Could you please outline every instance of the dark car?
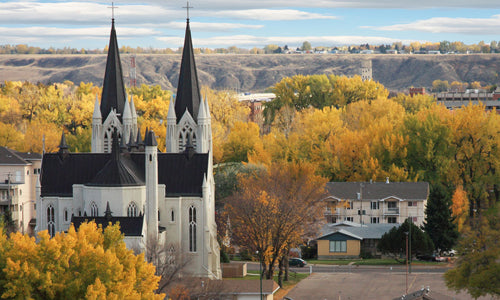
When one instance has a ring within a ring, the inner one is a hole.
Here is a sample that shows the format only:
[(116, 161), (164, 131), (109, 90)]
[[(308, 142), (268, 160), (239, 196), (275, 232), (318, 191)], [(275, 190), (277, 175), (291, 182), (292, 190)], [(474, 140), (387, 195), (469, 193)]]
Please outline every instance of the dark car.
[(305, 267), (303, 266), (307, 265), (307, 262), (302, 259), (298, 258), (290, 258), (289, 261), (289, 266)]

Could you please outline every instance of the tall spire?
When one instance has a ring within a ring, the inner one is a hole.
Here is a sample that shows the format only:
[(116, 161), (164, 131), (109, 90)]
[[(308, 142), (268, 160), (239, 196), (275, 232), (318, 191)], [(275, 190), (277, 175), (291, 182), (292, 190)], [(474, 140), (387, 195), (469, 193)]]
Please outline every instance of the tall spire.
[(123, 80), (122, 69), (119, 53), (119, 50), (114, 23), (114, 19), (113, 17), (108, 52), (102, 94), (100, 108), (103, 119), (106, 119), (112, 109), (115, 109), (120, 118), (122, 116), (125, 104), (125, 89)]
[(200, 102), (200, 96), (198, 80), (193, 48), (189, 23), (189, 19), (188, 17), (186, 28), (184, 45), (179, 78), (175, 103), (175, 109), (177, 121), (178, 123), (187, 109), (195, 121), (197, 122), (197, 118)]

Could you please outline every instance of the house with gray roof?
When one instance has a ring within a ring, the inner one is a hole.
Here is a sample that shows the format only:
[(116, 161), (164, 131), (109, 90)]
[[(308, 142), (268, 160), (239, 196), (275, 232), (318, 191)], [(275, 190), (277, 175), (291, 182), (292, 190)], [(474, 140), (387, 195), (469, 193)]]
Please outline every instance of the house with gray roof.
[(364, 253), (375, 257), (382, 256), (377, 250), (377, 243), (383, 235), (394, 227), (401, 224), (380, 223), (376, 224), (360, 224), (352, 222), (343, 222), (334, 224), (327, 224), (321, 229), (322, 235), (316, 239), (318, 247), (318, 259), (356, 258), (361, 256)]
[(385, 182), (330, 182), (326, 184), (328, 195), (326, 198), (322, 199), (325, 205), (324, 215), (327, 223), (337, 223), (345, 221), (363, 224), (380, 224), (387, 223), (392, 224), (403, 223), (408, 217), (418, 226), (422, 225), (425, 218), (425, 209), (429, 193), (429, 184), (426, 182), (390, 182), (388, 178)]

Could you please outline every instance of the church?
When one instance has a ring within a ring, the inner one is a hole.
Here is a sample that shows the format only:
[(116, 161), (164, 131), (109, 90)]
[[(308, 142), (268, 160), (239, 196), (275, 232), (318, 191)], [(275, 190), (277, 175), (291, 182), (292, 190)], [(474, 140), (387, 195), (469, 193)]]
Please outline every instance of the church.
[(207, 99), (201, 99), (188, 18), (186, 28), (178, 87), (175, 101), (171, 101), (167, 118), (166, 153), (159, 152), (155, 132), (146, 130), (143, 137), (137, 123), (137, 115), (133, 100), (126, 95), (114, 21), (113, 17), (101, 101), (96, 98), (92, 122), (91, 153), (70, 153), (63, 133), (58, 152), (43, 154), (40, 179), (37, 185), (37, 231), (48, 230), (52, 236), (57, 232), (67, 231), (72, 223), (77, 228), (83, 222), (93, 220), (104, 227), (111, 223), (119, 223), (128, 248), (145, 251), (151, 242), (166, 248), (169, 253), (178, 252), (186, 262), (185, 272), (193, 276), (220, 279), (221, 275), (215, 216), (215, 187), (213, 173), (211, 120)]

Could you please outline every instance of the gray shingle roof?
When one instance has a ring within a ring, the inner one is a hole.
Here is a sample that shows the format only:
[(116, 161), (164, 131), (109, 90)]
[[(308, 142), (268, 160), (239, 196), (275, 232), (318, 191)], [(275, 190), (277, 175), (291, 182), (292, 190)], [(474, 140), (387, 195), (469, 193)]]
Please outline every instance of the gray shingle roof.
[(324, 226), (321, 230), (322, 235), (317, 239), (327, 239), (327, 237), (338, 232), (344, 234), (348, 235), (362, 239), (380, 239), (384, 233), (388, 232), (392, 228), (396, 226), (401, 226), (398, 224), (378, 223), (380, 224), (365, 224), (358, 226), (354, 227), (350, 226), (341, 226), (334, 224), (328, 224)]
[(31, 160), (41, 160), (41, 155), (36, 153), (24, 153), (20, 152), (1, 146), (0, 147), (0, 164), (11, 165), (27, 165), (31, 164)]
[(405, 200), (425, 200), (428, 198), (429, 188), (429, 184), (426, 182), (392, 182), (388, 183), (382, 182), (330, 182), (326, 184), (326, 188), (330, 196), (344, 200), (356, 200), (358, 196), (356, 195), (360, 192), (363, 200), (378, 200), (390, 197), (396, 197)]

